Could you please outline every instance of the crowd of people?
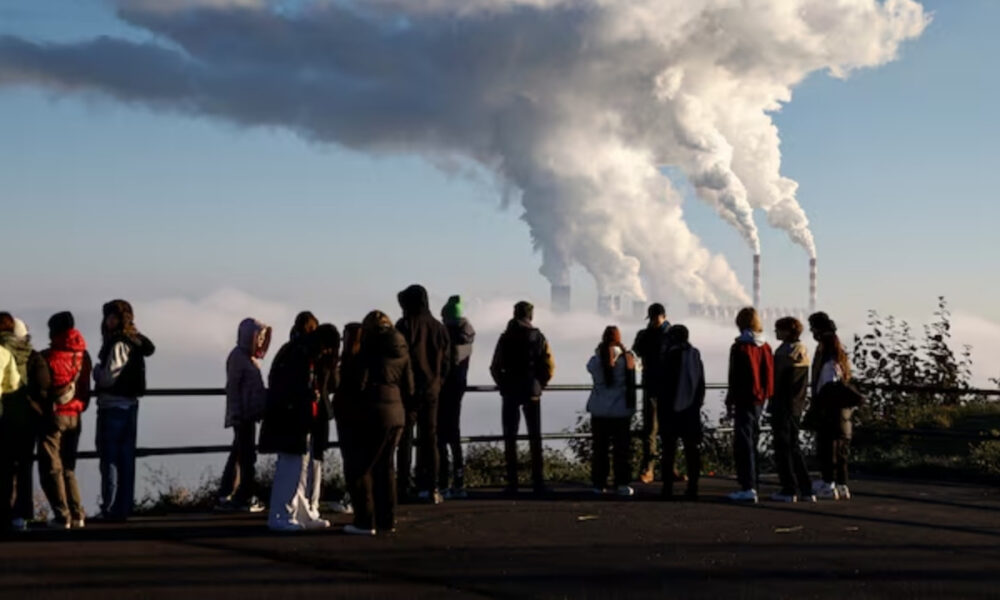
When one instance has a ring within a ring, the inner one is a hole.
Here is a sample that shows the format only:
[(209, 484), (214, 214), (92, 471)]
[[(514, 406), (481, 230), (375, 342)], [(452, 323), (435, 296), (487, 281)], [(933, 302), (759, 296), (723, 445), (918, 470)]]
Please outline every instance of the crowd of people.
[[(432, 315), (426, 289), (414, 284), (398, 294), (402, 317), (396, 322), (377, 309), (341, 330), (305, 311), (296, 317), (287, 342), (278, 349), (266, 379), (260, 367), (272, 342), (272, 327), (250, 317), (238, 324), (237, 343), (227, 358), (225, 426), (233, 431), (233, 442), (219, 485), (218, 511), (268, 512), (268, 527), (279, 532), (330, 528), (320, 511), (323, 457), (330, 445), (330, 421), (335, 423), (348, 493), (333, 509), (354, 515), (346, 533), (370, 536), (395, 530), (398, 501), (438, 503), (466, 496), (460, 426), (462, 405), (476, 333), (458, 296), (450, 297), (437, 318)], [(122, 299), (103, 305), (102, 342), (94, 364), (71, 312), (59, 312), (49, 319), (49, 348), (35, 352), (25, 322), (0, 312), (0, 522), (22, 531), (34, 517), (32, 494), (33, 456), (37, 447), (40, 483), (51, 507), (50, 528), (84, 528), (86, 519), (75, 474), (81, 415), (97, 397), (96, 446), (100, 461), (101, 493), (99, 520), (124, 521), (134, 506), (138, 400), (146, 391), (145, 360), (155, 352), (154, 344), (137, 330), (132, 306)], [(769, 413), (781, 490), (770, 498), (783, 502), (850, 499), (847, 475), (852, 412), (859, 399), (849, 384), (850, 366), (832, 320), (823, 312), (809, 316), (809, 329), (818, 346), (812, 361), (800, 339), (805, 326), (792, 316), (775, 322), (776, 351), (765, 341), (760, 316), (750, 306), (740, 311), (735, 322), (739, 333), (730, 351), (726, 408), (734, 423), (733, 453), (739, 486), (728, 498), (738, 502), (758, 502), (757, 458), (762, 413)], [(686, 481), (684, 498), (696, 500), (701, 469), (702, 411), (706, 391), (704, 365), (687, 326), (669, 323), (663, 304), (649, 306), (648, 323), (628, 350), (618, 327), (608, 325), (586, 366), (594, 382), (587, 402), (592, 440), (592, 483), (595, 494), (634, 495), (633, 478), (651, 484), (659, 442), (663, 498), (674, 498), (674, 483)], [(493, 352), (489, 370), (500, 392), (508, 496), (519, 493), (518, 436), (522, 414), (527, 428), (532, 492), (545, 495), (540, 399), (556, 368), (546, 337), (533, 324), (534, 308), (519, 301)], [(258, 497), (257, 452), (278, 455), (268, 505)], [(798, 438), (803, 426), (815, 431), (822, 478), (812, 482)], [(632, 420), (640, 412), (642, 452), (638, 474), (632, 471)], [(678, 442), (684, 450), (683, 474), (675, 467)]]

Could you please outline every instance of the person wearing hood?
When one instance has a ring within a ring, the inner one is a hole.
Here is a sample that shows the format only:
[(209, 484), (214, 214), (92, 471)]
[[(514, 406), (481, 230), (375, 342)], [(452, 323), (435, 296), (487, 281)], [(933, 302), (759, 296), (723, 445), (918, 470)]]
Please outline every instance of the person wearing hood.
[[(442, 388), (438, 421), (438, 449), (440, 456), (440, 470), (439, 489), (446, 490), (446, 497), (463, 498), (467, 496), (464, 487), (464, 460), (460, 429), (462, 401), (468, 382), (468, 374), (475, 335), (475, 331), (470, 322), (463, 315), (463, 307), (460, 295), (451, 296), (442, 310), (442, 319), (450, 337), (450, 351), (448, 375)], [(449, 464), (449, 448), (454, 462)]]
[(226, 363), (226, 406), (224, 426), (233, 430), (233, 443), (222, 476), (220, 485), (218, 509), (225, 511), (237, 511), (255, 513), (262, 512), (265, 508), (258, 499), (255, 465), (257, 423), (262, 419), (266, 405), (266, 389), (263, 382), (260, 363), (268, 351), (272, 333), (271, 327), (252, 318), (246, 318), (238, 325), (237, 344), (228, 355)]
[(7, 313), (0, 313), (0, 345), (11, 353), (17, 368), (20, 385), (13, 391), (3, 396), (3, 416), (0, 422), (0, 487), (0, 523), (8, 523), (16, 531), (24, 531), (34, 517), (33, 482), (34, 453), (43, 407), (48, 401), (51, 378), (45, 359), (32, 347), (30, 334), (25, 323)]
[[(632, 351), (639, 357), (642, 367), (642, 385), (643, 389), (642, 412), (642, 455), (639, 472), (639, 480), (643, 483), (652, 483), (655, 475), (653, 465), (658, 434), (657, 401), (659, 389), (662, 383), (661, 364), (667, 344), (666, 332), (670, 327), (663, 304), (655, 302), (648, 307), (647, 315), (648, 325), (637, 333)], [(674, 470), (671, 465), (671, 478)]]
[(800, 340), (803, 329), (802, 323), (794, 317), (784, 317), (775, 322), (775, 335), (782, 343), (774, 353), (774, 394), (768, 405), (772, 432), (774, 457), (781, 487), (779, 492), (771, 496), (772, 500), (782, 502), (815, 501), (811, 486), (811, 480), (800, 444), (799, 433), (809, 385), (809, 356), (806, 347)]
[(393, 462), (405, 422), (404, 398), (413, 395), (415, 388), (415, 374), (411, 364), (411, 352), (402, 334), (394, 327), (390, 318), (382, 311), (372, 311), (365, 318), (362, 325), (359, 363), (362, 395), (359, 417), (362, 421), (359, 435), (355, 437), (357, 451), (352, 460), (356, 461), (351, 487), (354, 504), (354, 522), (344, 528), (346, 534), (371, 536), (379, 532), (392, 533), (396, 528), (395, 512), (397, 501), (397, 477), (394, 471)]
[[(440, 459), (438, 451), (437, 430), (439, 398), (443, 383), (448, 374), (450, 350), (448, 329), (430, 314), (428, 295), (426, 289), (419, 285), (412, 285), (398, 294), (398, 301), (404, 315), (395, 325), (408, 344), (415, 381), (416, 390), (412, 397), (404, 399), (407, 419), (399, 446), (397, 464), (400, 494), (409, 497), (411, 489), (416, 488), (419, 498), (437, 504), (444, 500), (438, 487), (440, 477)], [(414, 442), (414, 427), (416, 427), (417, 455), (416, 466), (417, 476), (414, 487), (411, 470), (412, 454)]]
[(314, 445), (324, 443), (313, 439), (318, 420), (323, 419), (324, 371), (339, 351), (340, 335), (333, 325), (321, 325), (312, 332), (298, 334), (278, 351), (269, 374), (266, 409), (260, 432), (260, 452), (278, 454), (269, 506), (268, 527), (276, 531), (296, 531), (327, 528), (330, 524), (315, 511), (311, 498), (313, 486), (310, 481), (315, 460)]
[(96, 446), (100, 461), (102, 499), (101, 504), (101, 517), (106, 520), (125, 521), (133, 509), (135, 488), (135, 455), (137, 439), (137, 419), (139, 398), (146, 393), (146, 359), (156, 351), (153, 343), (136, 329), (133, 307), (126, 300), (115, 299), (102, 306), (102, 346), (98, 355), (98, 363), (92, 371), (96, 387), (98, 408)]
[(660, 431), (663, 438), (663, 479), (662, 498), (672, 499), (674, 478), (673, 468), (678, 440), (683, 443), (687, 474), (686, 499), (697, 499), (701, 467), (700, 445), (702, 438), (701, 410), (703, 406), (706, 391), (704, 367), (699, 350), (691, 345), (689, 339), (689, 331), (684, 325), (674, 325), (668, 330), (669, 346), (663, 364), (663, 387), (659, 409)]
[(73, 315), (69, 312), (59, 312), (48, 320), (50, 347), (42, 352), (51, 373), (50, 400), (44, 404), (38, 448), (40, 482), (54, 515), (49, 527), (59, 529), (84, 528), (85, 514), (75, 473), (81, 426), (81, 415), (89, 407), (90, 399), (92, 364), (83, 335), (76, 329)]
[(773, 396), (774, 384), (773, 355), (770, 347), (764, 339), (762, 323), (756, 310), (752, 307), (746, 307), (738, 312), (735, 322), (741, 334), (731, 348), (729, 360), (728, 390), (725, 402), (727, 413), (734, 418), (734, 456), (740, 489), (728, 495), (729, 500), (756, 503), (758, 499), (757, 489), (757, 452), (760, 430), (760, 419), (763, 406), (768, 399)]
[(813, 484), (812, 488), (819, 499), (849, 500), (852, 496), (848, 486), (848, 467), (849, 449), (853, 431), (852, 421), (854, 408), (842, 406), (830, 393), (837, 387), (830, 384), (849, 382), (851, 378), (850, 362), (838, 336), (836, 324), (826, 313), (820, 312), (809, 316), (810, 331), (818, 343), (812, 367), (811, 380), (813, 410), (819, 415), (815, 441), (817, 458), (820, 465), (821, 479)]
[(631, 420), (635, 410), (634, 402), (628, 402), (630, 382), (634, 389), (635, 356), (626, 350), (622, 342), (620, 330), (614, 326), (608, 326), (603, 333), (601, 342), (585, 366), (593, 379), (593, 386), (588, 399), (587, 410), (591, 417), (592, 447), (592, 480), (595, 493), (602, 494), (606, 492), (609, 469), (609, 449), (613, 446), (614, 477), (616, 492), (619, 496), (633, 496), (635, 491), (628, 485), (631, 478)]
[(502, 398), (502, 418), (507, 476), (506, 494), (516, 493), (518, 489), (518, 465), (517, 438), (522, 411), (528, 431), (533, 485), (536, 494), (544, 494), (546, 490), (544, 481), (541, 430), (541, 418), (540, 403), (542, 392), (554, 376), (555, 366), (550, 347), (544, 335), (532, 325), (534, 306), (528, 302), (520, 301), (514, 307), (514, 314), (496, 345), (490, 369), (491, 376), (498, 387)]

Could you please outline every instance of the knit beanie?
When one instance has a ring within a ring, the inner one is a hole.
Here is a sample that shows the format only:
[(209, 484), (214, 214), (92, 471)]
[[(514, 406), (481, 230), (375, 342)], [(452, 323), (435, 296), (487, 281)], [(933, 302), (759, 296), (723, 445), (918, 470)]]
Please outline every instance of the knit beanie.
[(464, 311), (464, 307), (460, 295), (452, 295), (442, 309), (442, 317), (446, 320), (458, 320), (462, 318)]
[(19, 340), (25, 340), (28, 338), (29, 332), (28, 328), (26, 324), (23, 320), (15, 318), (14, 321), (14, 327), (12, 332), (14, 337)]

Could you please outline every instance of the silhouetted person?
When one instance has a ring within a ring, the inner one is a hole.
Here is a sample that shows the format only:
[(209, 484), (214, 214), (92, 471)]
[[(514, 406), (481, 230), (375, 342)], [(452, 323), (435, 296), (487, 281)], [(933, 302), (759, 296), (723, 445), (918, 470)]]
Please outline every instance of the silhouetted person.
[(49, 502), (53, 516), (49, 526), (58, 529), (81, 528), (85, 527), (85, 513), (75, 473), (81, 426), (81, 416), (90, 403), (92, 364), (83, 335), (76, 329), (73, 315), (69, 312), (59, 312), (48, 320), (50, 346), (41, 353), (48, 365), (51, 376), (49, 401), (44, 403), (38, 448), (40, 484)]
[(819, 415), (815, 444), (822, 480), (813, 485), (813, 489), (817, 497), (823, 499), (846, 500), (852, 498), (848, 485), (848, 465), (850, 441), (852, 436), (852, 422), (853, 408), (838, 406), (838, 399), (830, 397), (830, 383), (850, 381), (851, 373), (849, 360), (838, 336), (835, 322), (825, 313), (820, 312), (809, 316), (810, 330), (818, 344), (813, 362), (811, 376), (812, 400)]
[(270, 346), (272, 331), (270, 327), (252, 318), (246, 318), (238, 326), (237, 343), (228, 356), (226, 363), (226, 404), (225, 427), (233, 429), (232, 447), (223, 471), (219, 494), (219, 509), (257, 513), (266, 509), (258, 498), (255, 463), (257, 456), (256, 452), (257, 424), (263, 418), (267, 399), (260, 363), (265, 356)]
[(34, 451), (42, 413), (42, 405), (48, 402), (50, 375), (48, 366), (40, 354), (33, 349), (28, 328), (22, 320), (13, 318), (8, 312), (0, 315), (0, 345), (6, 348), (13, 356), (19, 375), (20, 384), (16, 389), (3, 397), (3, 415), (0, 421), (0, 515), (0, 527), (9, 524), (14, 531), (24, 531), (34, 516), (33, 483)]
[(705, 396), (705, 382), (704, 367), (699, 350), (690, 345), (688, 329), (682, 325), (675, 325), (668, 330), (669, 348), (663, 362), (663, 385), (659, 406), (660, 431), (664, 441), (662, 465), (663, 481), (662, 495), (667, 498), (673, 496), (674, 468), (678, 439), (683, 443), (687, 474), (686, 499), (697, 499), (701, 467), (701, 453), (700, 448), (702, 437), (701, 411)]
[(775, 379), (774, 394), (768, 406), (770, 417), (775, 461), (781, 487), (781, 491), (771, 496), (772, 500), (784, 502), (814, 501), (810, 477), (800, 443), (799, 435), (802, 415), (805, 407), (809, 382), (809, 356), (806, 347), (799, 341), (803, 330), (803, 323), (792, 317), (785, 317), (775, 322), (775, 335), (782, 343), (776, 350), (774, 356), (774, 367)]
[(329, 527), (329, 523), (314, 512), (310, 499), (314, 441), (313, 435), (322, 416), (320, 407), (323, 393), (323, 367), (339, 349), (340, 337), (335, 327), (326, 324), (309, 333), (298, 334), (278, 351), (269, 374), (267, 405), (260, 435), (260, 451), (278, 454), (269, 508), (268, 527), (278, 531), (294, 531)]
[(367, 417), (366, 402), (363, 392), (365, 370), (362, 352), (363, 331), (361, 323), (351, 322), (344, 327), (343, 346), (338, 367), (339, 376), (337, 388), (333, 398), (332, 406), (342, 461), (345, 481), (347, 487), (344, 497), (334, 505), (337, 512), (354, 513), (352, 504), (355, 500), (353, 488), (363, 470), (365, 436), (369, 421)]
[[(419, 498), (436, 504), (444, 500), (438, 489), (440, 463), (437, 438), (437, 428), (440, 391), (449, 369), (450, 344), (448, 330), (430, 314), (427, 291), (421, 285), (412, 285), (398, 294), (399, 304), (403, 311), (403, 317), (395, 324), (408, 346), (415, 383), (415, 393), (404, 400), (406, 411), (406, 422), (400, 443), (397, 463), (400, 493), (408, 497), (412, 488), (417, 488)], [(414, 426), (416, 426), (417, 459), (416, 464), (417, 478), (413, 486), (411, 468)]]
[(358, 535), (375, 535), (377, 531), (392, 532), (395, 528), (395, 510), (397, 501), (396, 478), (393, 461), (405, 421), (403, 399), (414, 392), (414, 373), (411, 366), (409, 349), (401, 333), (394, 328), (389, 317), (380, 311), (374, 311), (364, 318), (361, 345), (362, 388), (364, 401), (362, 417), (365, 421), (359, 437), (356, 477), (352, 483), (355, 510), (354, 523), (344, 528), (346, 533)]
[[(467, 496), (464, 487), (464, 460), (461, 439), (461, 418), (462, 402), (468, 382), (468, 374), (475, 335), (475, 331), (470, 322), (463, 315), (462, 299), (457, 295), (451, 297), (442, 309), (442, 319), (450, 338), (449, 370), (441, 391), (438, 421), (438, 449), (440, 456), (439, 488), (449, 497), (463, 498)], [(449, 449), (453, 460), (449, 465)]]
[[(594, 381), (587, 403), (587, 410), (591, 417), (592, 449), (592, 479), (594, 491), (600, 494), (605, 493), (609, 471), (609, 449), (613, 446), (613, 456), (615, 491), (620, 496), (633, 496), (634, 490), (629, 485), (631, 477), (631, 419), (635, 412), (634, 397), (634, 356), (624, 348), (619, 329), (612, 325), (603, 332), (601, 342), (587, 363), (587, 369)], [(633, 401), (629, 402), (630, 392)]]
[(730, 494), (729, 498), (735, 501), (756, 503), (758, 499), (757, 488), (758, 471), (757, 452), (760, 430), (760, 421), (763, 405), (773, 394), (773, 356), (770, 346), (764, 341), (762, 324), (755, 308), (748, 307), (739, 311), (735, 321), (740, 334), (731, 348), (729, 361), (728, 391), (725, 403), (728, 413), (734, 417), (734, 456), (740, 489)]
[(135, 492), (135, 454), (137, 439), (138, 400), (146, 392), (146, 373), (145, 360), (155, 352), (154, 344), (139, 332), (135, 326), (132, 305), (121, 299), (106, 303), (103, 307), (102, 335), (103, 341), (93, 373), (97, 392), (98, 417), (97, 430), (97, 449), (100, 459), (102, 486), (101, 517), (107, 520), (126, 520), (133, 508)]
[[(667, 321), (665, 307), (659, 303), (653, 303), (648, 307), (647, 316), (648, 322), (647, 327), (639, 331), (633, 345), (633, 352), (641, 359), (643, 392), (642, 411), (642, 455), (639, 471), (639, 479), (644, 483), (651, 483), (655, 476), (653, 464), (657, 451), (658, 421), (657, 413), (658, 405), (658, 393), (661, 382), (661, 365), (666, 347), (666, 332), (671, 324)], [(671, 465), (671, 478), (673, 475), (673, 465)]]
[(542, 392), (554, 374), (555, 366), (549, 345), (542, 333), (532, 325), (533, 307), (529, 302), (517, 302), (514, 308), (514, 316), (497, 342), (490, 370), (502, 397), (502, 417), (507, 473), (506, 493), (515, 493), (518, 488), (518, 464), (517, 441), (521, 413), (523, 412), (528, 432), (533, 486), (536, 493), (540, 494), (545, 492), (542, 449), (540, 401)]

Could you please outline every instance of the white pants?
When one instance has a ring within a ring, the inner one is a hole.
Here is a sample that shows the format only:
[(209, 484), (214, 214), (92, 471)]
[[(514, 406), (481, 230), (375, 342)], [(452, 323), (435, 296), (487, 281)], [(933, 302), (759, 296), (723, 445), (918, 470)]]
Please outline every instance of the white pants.
[(305, 492), (307, 476), (307, 466), (310, 461), (308, 454), (302, 455), (279, 453), (277, 459), (269, 508), (268, 526), (273, 529), (287, 529), (299, 526), (305, 527), (308, 522), (314, 520), (309, 510), (309, 502)]
[(308, 506), (311, 518), (316, 519), (320, 518), (319, 508), (322, 483), (322, 473), (323, 461), (312, 459), (311, 455), (307, 458), (305, 490), (308, 502)]

